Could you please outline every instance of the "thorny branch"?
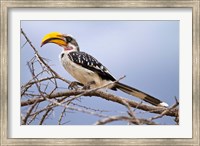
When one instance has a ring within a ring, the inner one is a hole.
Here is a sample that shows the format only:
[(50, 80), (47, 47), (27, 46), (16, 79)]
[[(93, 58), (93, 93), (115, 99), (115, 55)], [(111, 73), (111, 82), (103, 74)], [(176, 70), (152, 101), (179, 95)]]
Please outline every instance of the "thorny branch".
[[(57, 125), (70, 124), (70, 120), (67, 116), (71, 113), (76, 112), (85, 113), (92, 116), (96, 116), (101, 119), (97, 121), (94, 124), (99, 125), (111, 123), (115, 121), (124, 121), (128, 124), (143, 125), (141, 124), (150, 125), (157, 125), (156, 120), (164, 117), (173, 118), (178, 125), (179, 113), (178, 105), (179, 105), (177, 98), (175, 104), (169, 108), (158, 107), (147, 105), (143, 103), (139, 103), (134, 101), (127, 98), (122, 97), (106, 92), (102, 91), (101, 89), (109, 85), (103, 86), (102, 87), (88, 90), (84, 90), (79, 87), (75, 90), (67, 90), (62, 87), (66, 83), (65, 88), (72, 82), (62, 77), (48, 65), (48, 60), (42, 57), (37, 50), (33, 45), (23, 30), (21, 28), (21, 33), (27, 41), (22, 45), (23, 50), (29, 43), (34, 52), (34, 56), (27, 62), (27, 65), (32, 77), (28, 82), (21, 86), (21, 115), (22, 119), (21, 124), (25, 125), (32, 124), (46, 124), (49, 119), (57, 119)], [(93, 96), (103, 99), (111, 101), (110, 104), (118, 104), (124, 106), (127, 112), (119, 111), (114, 116), (104, 109), (95, 109), (91, 107), (82, 105), (80, 98), (87, 98)], [(153, 116), (146, 118), (137, 118), (137, 111), (144, 111), (147, 113), (152, 113)], [(59, 115), (55, 116), (55, 113), (59, 110), (57, 109), (61, 109)], [(119, 114), (123, 112), (123, 115)], [(60, 84), (61, 81), (63, 84)], [(121, 80), (122, 78), (118, 79)]]

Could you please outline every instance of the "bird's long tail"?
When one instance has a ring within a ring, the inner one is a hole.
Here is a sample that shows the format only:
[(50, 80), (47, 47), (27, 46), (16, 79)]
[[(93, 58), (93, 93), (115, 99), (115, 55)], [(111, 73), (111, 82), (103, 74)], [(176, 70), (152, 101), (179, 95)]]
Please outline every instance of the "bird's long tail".
[(116, 82), (115, 85), (116, 88), (126, 93), (139, 98), (153, 105), (158, 106), (162, 106), (167, 107), (168, 105), (167, 103), (163, 102), (158, 99), (147, 94), (139, 90), (124, 84), (119, 82)]

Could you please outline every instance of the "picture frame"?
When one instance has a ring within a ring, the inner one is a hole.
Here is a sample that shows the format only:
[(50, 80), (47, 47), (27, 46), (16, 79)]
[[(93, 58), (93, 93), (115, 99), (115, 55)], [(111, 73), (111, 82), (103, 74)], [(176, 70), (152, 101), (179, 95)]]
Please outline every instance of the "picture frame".
[[(30, 3), (30, 1), (19, 1), (16, 0), (12, 1), (1, 1), (1, 64), (1, 70), (0, 74), (1, 84), (1, 91), (0, 95), (1, 99), (0, 105), (1, 103), (1, 128), (0, 126), (1, 132), (0, 136), (1, 138), (1, 145), (150, 145), (189, 145), (199, 145), (199, 88), (199, 55), (200, 57), (199, 48), (199, 41), (200, 43), (199, 34), (199, 26), (200, 8), (199, 1), (138, 1), (134, 1), (130, 0), (126, 1), (75, 1), (57, 1), (53, 4), (52, 1), (34, 1)], [(142, 139), (144, 138), (136, 139), (102, 139), (98, 138), (92, 139), (34, 139), (16, 139), (8, 138), (8, 96), (9, 92), (8, 81), (8, 74), (9, 68), (8, 64), (9, 60), (8, 51), (8, 13), (9, 8), (34, 8), (37, 7), (64, 8), (80, 8), (84, 7), (91, 8), (100, 8), (104, 7), (109, 8), (184, 8), (192, 8), (193, 22), (193, 30), (192, 34), (193, 38), (193, 84), (193, 125), (193, 138), (185, 139), (163, 139), (159, 138), (155, 139)]]

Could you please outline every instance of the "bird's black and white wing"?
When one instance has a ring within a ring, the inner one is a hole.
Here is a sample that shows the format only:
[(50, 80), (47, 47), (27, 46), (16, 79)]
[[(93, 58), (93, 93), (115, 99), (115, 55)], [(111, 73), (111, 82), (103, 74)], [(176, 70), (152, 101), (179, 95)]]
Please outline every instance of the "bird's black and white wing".
[(115, 81), (115, 79), (110, 73), (106, 67), (102, 65), (99, 61), (90, 55), (84, 52), (70, 52), (68, 55), (70, 60), (77, 64), (81, 66), (98, 74), (102, 79), (107, 80)]

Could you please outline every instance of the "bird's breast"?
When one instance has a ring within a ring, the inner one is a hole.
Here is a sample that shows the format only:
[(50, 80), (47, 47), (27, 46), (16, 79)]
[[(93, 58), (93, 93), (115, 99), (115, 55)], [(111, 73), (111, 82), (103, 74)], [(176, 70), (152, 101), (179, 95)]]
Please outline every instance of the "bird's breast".
[(82, 67), (82, 66), (77, 64), (70, 60), (70, 59), (67, 53), (66, 54), (65, 52), (60, 54), (60, 59), (63, 66), (68, 73), (69, 73), (77, 80), (81, 83), (85, 85), (87, 85), (89, 82), (93, 82), (94, 80), (95, 84), (91, 86), (94, 87), (98, 87), (104, 85), (102, 84), (107, 84), (108, 81), (105, 80), (101, 80), (103, 79), (96, 73), (86, 68)]

